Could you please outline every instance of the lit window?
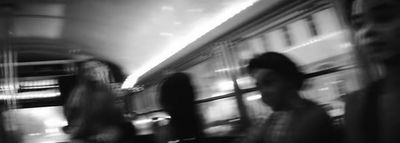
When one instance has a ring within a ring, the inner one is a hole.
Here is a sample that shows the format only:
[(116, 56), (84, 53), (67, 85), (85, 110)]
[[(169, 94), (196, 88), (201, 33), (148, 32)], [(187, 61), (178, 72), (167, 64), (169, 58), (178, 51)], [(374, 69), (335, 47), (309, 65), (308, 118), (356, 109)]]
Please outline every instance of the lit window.
[(310, 30), (311, 34), (311, 36), (317, 36), (318, 34), (317, 28), (316, 27), (314, 18), (312, 16), (308, 16), (307, 18), (306, 16), (306, 20)]
[(286, 46), (288, 46), (288, 47), (293, 45), (293, 42), (291, 38), (291, 35), (290, 35), (288, 27), (284, 26), (282, 29), (284, 35), (285, 43), (286, 41)]

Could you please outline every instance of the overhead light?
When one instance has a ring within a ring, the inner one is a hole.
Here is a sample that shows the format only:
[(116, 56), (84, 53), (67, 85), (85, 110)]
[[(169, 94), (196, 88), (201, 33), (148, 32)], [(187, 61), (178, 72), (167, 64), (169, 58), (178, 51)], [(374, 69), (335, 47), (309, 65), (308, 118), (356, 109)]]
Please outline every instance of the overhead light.
[[(156, 57), (150, 60), (137, 70), (132, 73), (124, 82), (123, 87), (126, 88), (132, 87), (136, 82), (138, 77), (142, 75), (172, 56), (208, 32), (212, 30), (237, 14), (249, 7), (259, 0), (247, 0), (245, 1), (236, 3), (231, 5), (225, 9), (216, 16), (212, 18), (204, 20), (204, 21), (197, 23), (197, 28), (194, 29), (186, 35), (182, 35), (181, 37), (177, 37), (174, 43), (166, 46), (165, 51), (159, 51), (159, 55), (153, 56)], [(171, 7), (163, 6), (162, 9), (165, 10), (171, 10)]]

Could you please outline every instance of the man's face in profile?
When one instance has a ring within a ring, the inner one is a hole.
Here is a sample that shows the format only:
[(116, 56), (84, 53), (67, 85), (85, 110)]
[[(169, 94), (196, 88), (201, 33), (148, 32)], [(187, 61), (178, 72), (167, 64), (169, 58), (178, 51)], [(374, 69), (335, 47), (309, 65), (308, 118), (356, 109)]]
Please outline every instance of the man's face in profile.
[(261, 93), (262, 97), (262, 101), (272, 107), (272, 109), (276, 110), (280, 110), (285, 102), (288, 92), (289, 91), (293, 90), (293, 89), (289, 81), (281, 75), (271, 70), (267, 69), (255, 69), (255, 70), (251, 72), (251, 76), (256, 80), (256, 85), (259, 90)]
[(355, 0), (352, 6), (352, 11), (351, 16), (352, 26), (355, 32), (355, 38), (357, 42), (362, 48), (364, 53), (374, 60), (380, 62), (391, 60), (396, 56), (400, 55), (400, 0)]

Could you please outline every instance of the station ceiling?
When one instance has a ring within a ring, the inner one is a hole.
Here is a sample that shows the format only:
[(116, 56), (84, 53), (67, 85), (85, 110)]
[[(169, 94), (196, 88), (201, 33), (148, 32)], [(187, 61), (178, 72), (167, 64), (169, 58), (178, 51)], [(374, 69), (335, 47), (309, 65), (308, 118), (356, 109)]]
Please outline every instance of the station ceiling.
[[(272, 5), (276, 4), (279, 0), (53, 0), (26, 0), (18, 4), (13, 14), (11, 25), (8, 30), (14, 37), (38, 37), (48, 39), (57, 39), (69, 43), (73, 43), (80, 46), (86, 52), (114, 62), (123, 67), (126, 72), (131, 75), (131, 79), (130, 83), (134, 83), (134, 80), (151, 69), (160, 65), (160, 64), (196, 49), (238, 26)], [(0, 25), (6, 21), (4, 18), (0, 21)], [(3, 10), (7, 7), (2, 4)]]

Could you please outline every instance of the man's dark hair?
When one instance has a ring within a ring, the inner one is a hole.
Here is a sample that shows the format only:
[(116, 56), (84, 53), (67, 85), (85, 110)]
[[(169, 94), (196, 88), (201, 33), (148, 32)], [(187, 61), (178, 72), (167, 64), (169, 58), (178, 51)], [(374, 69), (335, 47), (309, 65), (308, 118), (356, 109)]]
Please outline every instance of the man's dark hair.
[(292, 81), (293, 81), (297, 88), (301, 88), (304, 80), (305, 79), (305, 75), (300, 71), (299, 70), (296, 64), (290, 59), (286, 56), (282, 54), (274, 52), (267, 52), (250, 60), (248, 67), (248, 71), (251, 72), (255, 70), (256, 69), (268, 69), (273, 71), (279, 74)]

